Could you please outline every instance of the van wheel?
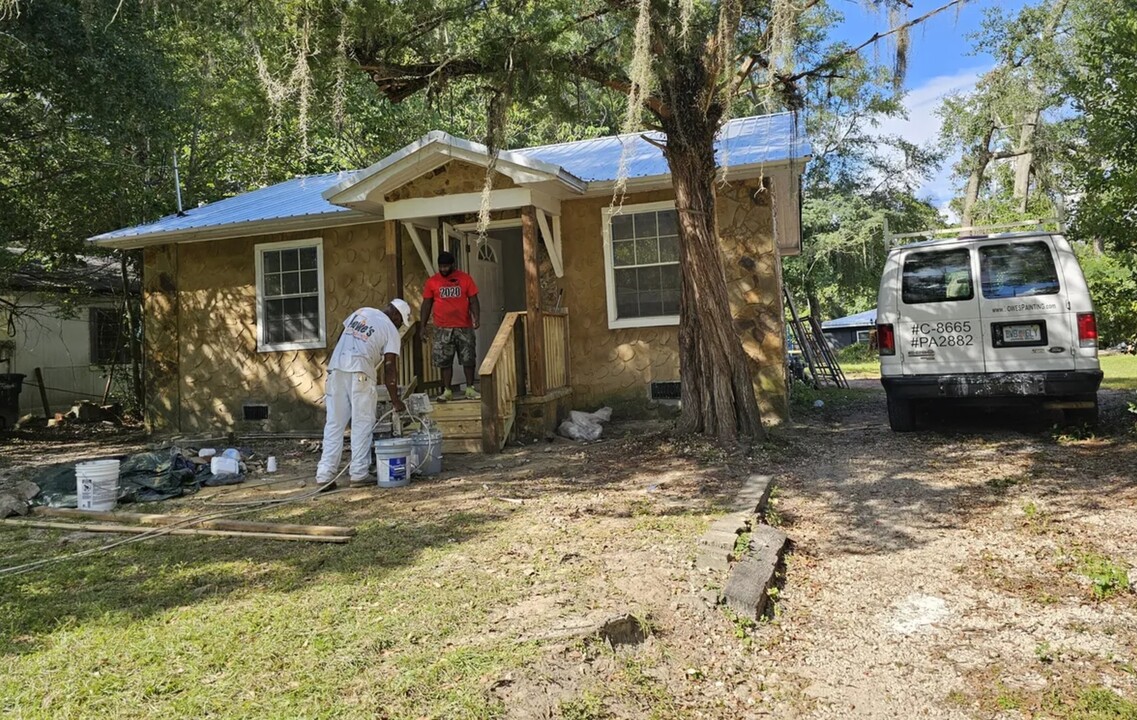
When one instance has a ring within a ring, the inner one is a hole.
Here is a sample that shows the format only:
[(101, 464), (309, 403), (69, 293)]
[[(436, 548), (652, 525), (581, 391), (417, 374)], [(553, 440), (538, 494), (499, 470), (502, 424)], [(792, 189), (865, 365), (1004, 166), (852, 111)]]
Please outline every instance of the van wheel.
[(1092, 428), (1098, 426), (1099, 416), (1099, 406), (1096, 394), (1092, 396), (1085, 396), (1074, 398), (1079, 401), (1092, 401), (1093, 405), (1092, 408), (1076, 409), (1067, 409), (1063, 412), (1065, 421), (1068, 426), (1084, 426)]
[(915, 430), (915, 412), (913, 400), (897, 399), (890, 396), (887, 399), (887, 409), (890, 428), (895, 432), (911, 432)]

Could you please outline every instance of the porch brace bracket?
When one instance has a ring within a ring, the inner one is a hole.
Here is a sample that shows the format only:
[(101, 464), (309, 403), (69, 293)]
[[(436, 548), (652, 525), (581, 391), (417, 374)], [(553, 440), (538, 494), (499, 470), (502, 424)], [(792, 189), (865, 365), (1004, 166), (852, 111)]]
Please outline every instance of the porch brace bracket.
[[(416, 226), (410, 222), (404, 220), (403, 224), (411, 238), (414, 245), (429, 275), (435, 274), (437, 270), (431, 257), (428, 253), (422, 239)], [(435, 231), (432, 231), (432, 247), (436, 247), (437, 243)]]
[(552, 228), (550, 232), (550, 224), (545, 211), (540, 208), (535, 208), (541, 236), (548, 251), (556, 277), (562, 278), (564, 274), (560, 224), (560, 215), (552, 216)]

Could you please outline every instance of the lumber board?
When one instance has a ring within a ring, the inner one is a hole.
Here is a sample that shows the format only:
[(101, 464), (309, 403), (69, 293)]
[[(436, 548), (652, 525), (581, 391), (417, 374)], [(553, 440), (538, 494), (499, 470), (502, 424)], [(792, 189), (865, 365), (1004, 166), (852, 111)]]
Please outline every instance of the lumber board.
[(355, 528), (338, 526), (323, 526), (256, 521), (249, 521), (218, 519), (206, 519), (194, 522), (194, 517), (186, 515), (152, 514), (121, 512), (103, 512), (65, 508), (50, 508), (40, 507), (35, 509), (34, 514), (39, 516), (78, 519), (103, 520), (161, 526), (176, 525), (183, 523), (188, 527), (198, 527), (210, 529), (246, 532), (263, 532), (323, 536), (354, 536), (357, 532)]
[[(163, 535), (180, 535), (238, 537), (244, 538), (335, 543), (347, 543), (351, 538), (346, 536), (323, 536), (260, 532), (247, 532), (190, 528), (161, 529)], [(98, 532), (132, 534), (156, 533), (158, 528), (116, 524), (72, 523), (16, 519), (0, 519), (0, 525), (27, 527), (46, 529), (61, 529), (84, 532)]]

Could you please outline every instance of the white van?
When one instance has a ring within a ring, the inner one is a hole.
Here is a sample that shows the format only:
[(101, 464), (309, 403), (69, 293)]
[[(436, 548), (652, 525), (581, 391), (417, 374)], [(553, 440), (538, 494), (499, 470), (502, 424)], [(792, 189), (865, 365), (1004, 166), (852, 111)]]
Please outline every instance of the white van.
[(894, 432), (914, 431), (918, 411), (936, 400), (950, 399), (988, 405), (1035, 399), (1050, 408), (1063, 408), (1068, 422), (1094, 424), (1098, 417), (1097, 393), (1102, 377), (1098, 356), (1095, 314), (1084, 276), (1070, 245), (1062, 235), (1039, 230), (924, 241), (890, 248), (878, 293), (877, 333), (881, 364), (881, 381), (886, 391), (889, 422)]

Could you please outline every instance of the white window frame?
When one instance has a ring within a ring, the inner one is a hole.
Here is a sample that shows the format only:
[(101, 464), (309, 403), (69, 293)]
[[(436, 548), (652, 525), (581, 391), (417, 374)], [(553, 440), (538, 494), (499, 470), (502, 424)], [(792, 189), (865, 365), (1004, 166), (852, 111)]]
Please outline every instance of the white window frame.
[(620, 208), (604, 208), (602, 214), (603, 246), (607, 295), (608, 325), (609, 329), (669, 326), (678, 326), (680, 319), (679, 314), (672, 315), (618, 319), (617, 313), (611, 228), (611, 221), (614, 216), (677, 209), (674, 200), (630, 205), (625, 205)]
[(864, 344), (868, 344), (871, 340), (871, 330), (859, 330), (855, 332), (856, 343)]
[[(323, 237), (316, 237), (288, 241), (256, 244), (254, 248), (256, 284), (256, 317), (257, 351), (262, 353), (309, 349), (321, 349), (327, 346), (323, 252)], [(263, 256), (266, 251), (277, 251), (286, 249), (315, 247), (317, 259), (319, 337), (313, 340), (296, 342), (268, 343), (263, 342), (264, 335), (264, 289)]]

